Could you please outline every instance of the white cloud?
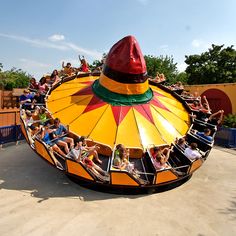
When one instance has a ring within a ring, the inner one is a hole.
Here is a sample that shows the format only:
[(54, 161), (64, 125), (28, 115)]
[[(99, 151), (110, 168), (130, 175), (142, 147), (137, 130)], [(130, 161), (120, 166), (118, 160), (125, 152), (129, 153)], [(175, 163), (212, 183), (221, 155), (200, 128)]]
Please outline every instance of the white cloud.
[(51, 48), (53, 49), (65, 51), (66, 50), (71, 50), (75, 51), (79, 54), (80, 54), (91, 57), (93, 59), (101, 59), (103, 54), (95, 50), (91, 50), (83, 48), (71, 42), (67, 42), (63, 40), (64, 35), (52, 35), (50, 38), (51, 41), (53, 37), (54, 42), (51, 42), (43, 40), (37, 39), (33, 39), (26, 37), (17, 35), (5, 34), (0, 33), (0, 37), (3, 37), (11, 39), (18, 41), (24, 42), (36, 47), (47, 48)]
[(99, 52), (95, 50), (90, 50), (82, 48), (72, 43), (65, 43), (65, 45), (69, 47), (71, 49), (75, 51), (80, 54), (84, 54), (88, 56), (90, 56), (95, 59), (101, 59), (102, 57), (102, 53)]
[(51, 35), (48, 39), (53, 42), (61, 41), (65, 40), (65, 36), (60, 34), (53, 34), (55, 35)]
[(19, 60), (24, 67), (30, 69), (34, 69), (39, 67), (42, 68), (50, 68), (50, 65), (40, 62), (29, 59), (24, 58), (20, 58)]
[(183, 63), (177, 63), (177, 68), (179, 72), (181, 72), (185, 71), (185, 70), (187, 66), (187, 64)]
[(204, 40), (199, 39), (195, 39), (191, 42), (191, 46), (195, 48), (206, 49), (208, 49), (209, 48), (211, 44), (209, 42), (205, 42)]
[(5, 34), (0, 33), (0, 36), (3, 37), (15, 40), (20, 41), (31, 44), (33, 46), (35, 46), (45, 48), (52, 48), (60, 50), (68, 50), (68, 48), (67, 47), (63, 45), (59, 45), (54, 43), (51, 43), (47, 41), (36, 39), (32, 39), (27, 37), (15, 35)]
[(201, 40), (195, 39), (194, 39), (191, 44), (192, 46), (196, 48), (200, 47), (201, 44)]
[(19, 65), (16, 65), (24, 71), (26, 71), (37, 79), (39, 80), (42, 76), (42, 75), (46, 74), (50, 74), (52, 71), (54, 67), (51, 65), (40, 62), (30, 59), (24, 58), (20, 58), (19, 61)]

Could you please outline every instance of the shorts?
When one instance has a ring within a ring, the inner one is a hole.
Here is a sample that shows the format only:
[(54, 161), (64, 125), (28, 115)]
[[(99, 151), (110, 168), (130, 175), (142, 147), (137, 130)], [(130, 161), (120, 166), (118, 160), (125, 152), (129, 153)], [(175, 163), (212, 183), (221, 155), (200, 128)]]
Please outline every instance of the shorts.
[(33, 124), (27, 127), (31, 129), (31, 130), (35, 130), (36, 129), (36, 125), (35, 127)]
[(59, 139), (55, 140), (56, 145), (58, 141), (64, 141), (65, 143), (66, 137), (60, 137), (62, 138), (57, 138)]
[(56, 144), (55, 141), (48, 141), (45, 143), (51, 147), (55, 145)]
[(88, 157), (85, 157), (84, 160), (85, 164), (89, 166), (90, 167), (94, 166), (93, 165), (93, 161)]

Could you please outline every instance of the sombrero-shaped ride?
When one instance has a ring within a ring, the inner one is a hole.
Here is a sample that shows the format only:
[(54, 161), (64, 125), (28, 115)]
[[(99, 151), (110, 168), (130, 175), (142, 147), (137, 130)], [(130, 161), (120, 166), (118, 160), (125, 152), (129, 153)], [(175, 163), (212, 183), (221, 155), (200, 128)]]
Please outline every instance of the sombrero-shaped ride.
[[(132, 194), (151, 190), (156, 191), (161, 190), (164, 186), (169, 188), (179, 185), (189, 178), (193, 172), (202, 164), (203, 160), (199, 159), (191, 162), (187, 157), (171, 154), (168, 168), (157, 169), (154, 165), (150, 154), (154, 146), (168, 146), (178, 137), (183, 137), (190, 129), (190, 119), (189, 112), (181, 101), (172, 94), (156, 86), (149, 85), (146, 69), (146, 64), (138, 43), (133, 36), (127, 36), (116, 43), (108, 53), (102, 73), (97, 75), (87, 73), (68, 77), (49, 91), (46, 101), (46, 106), (52, 117), (60, 119), (62, 123), (69, 127), (69, 136), (73, 138), (81, 136), (86, 136), (89, 145), (99, 144), (99, 156), (103, 162), (101, 168), (109, 173), (109, 178), (103, 178), (94, 173), (82, 162), (77, 163), (74, 159), (67, 158), (62, 161), (66, 174), (81, 184), (100, 190), (111, 191), (130, 191)], [(137, 174), (132, 173), (126, 169), (117, 169), (112, 165), (117, 144), (122, 144), (130, 150), (129, 161), (134, 164)], [(54, 158), (50, 155), (56, 155), (49, 151), (41, 140), (36, 139), (34, 147), (37, 153), (55, 166)]]

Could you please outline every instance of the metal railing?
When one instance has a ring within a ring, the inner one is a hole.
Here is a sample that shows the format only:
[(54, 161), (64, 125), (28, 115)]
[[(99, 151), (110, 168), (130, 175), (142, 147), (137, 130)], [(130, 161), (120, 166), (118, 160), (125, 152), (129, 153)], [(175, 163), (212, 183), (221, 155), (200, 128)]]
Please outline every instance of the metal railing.
[[(19, 140), (23, 140), (24, 138), (23, 133), (22, 135), (21, 129), (19, 124), (17, 124), (17, 120), (19, 112), (20, 111), (0, 111), (0, 117), (3, 121), (1, 123), (4, 125), (0, 126), (0, 146), (1, 146), (6, 143), (12, 142), (16, 142), (16, 144)], [(7, 119), (7, 115), (9, 115), (10, 114), (14, 114), (12, 115), (10, 120)], [(6, 116), (5, 120), (4, 120), (4, 116)]]

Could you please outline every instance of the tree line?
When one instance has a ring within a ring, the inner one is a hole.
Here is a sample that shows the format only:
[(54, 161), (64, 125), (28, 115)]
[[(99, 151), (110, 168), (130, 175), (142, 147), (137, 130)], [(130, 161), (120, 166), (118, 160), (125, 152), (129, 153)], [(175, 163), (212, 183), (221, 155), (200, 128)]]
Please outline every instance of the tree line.
[[(185, 56), (185, 62), (187, 66), (185, 72), (179, 72), (177, 68), (177, 63), (174, 62), (174, 58), (171, 56), (161, 56), (145, 55), (144, 58), (146, 62), (148, 76), (155, 77), (157, 73), (162, 73), (165, 75), (167, 83), (174, 83), (180, 81), (184, 84), (202, 84), (225, 83), (229, 83), (236, 82), (236, 50), (231, 46), (226, 47), (223, 45), (216, 45), (212, 44), (208, 51), (204, 52), (200, 54), (192, 55)], [(10, 90), (17, 87), (22, 88), (27, 87), (29, 80), (31, 77), (30, 75), (20, 69), (12, 68), (11, 70), (3, 71), (3, 66), (0, 62), (0, 88), (5, 88), (3, 89)], [(92, 69), (98, 66), (101, 66), (101, 61), (95, 60), (90, 66)]]

